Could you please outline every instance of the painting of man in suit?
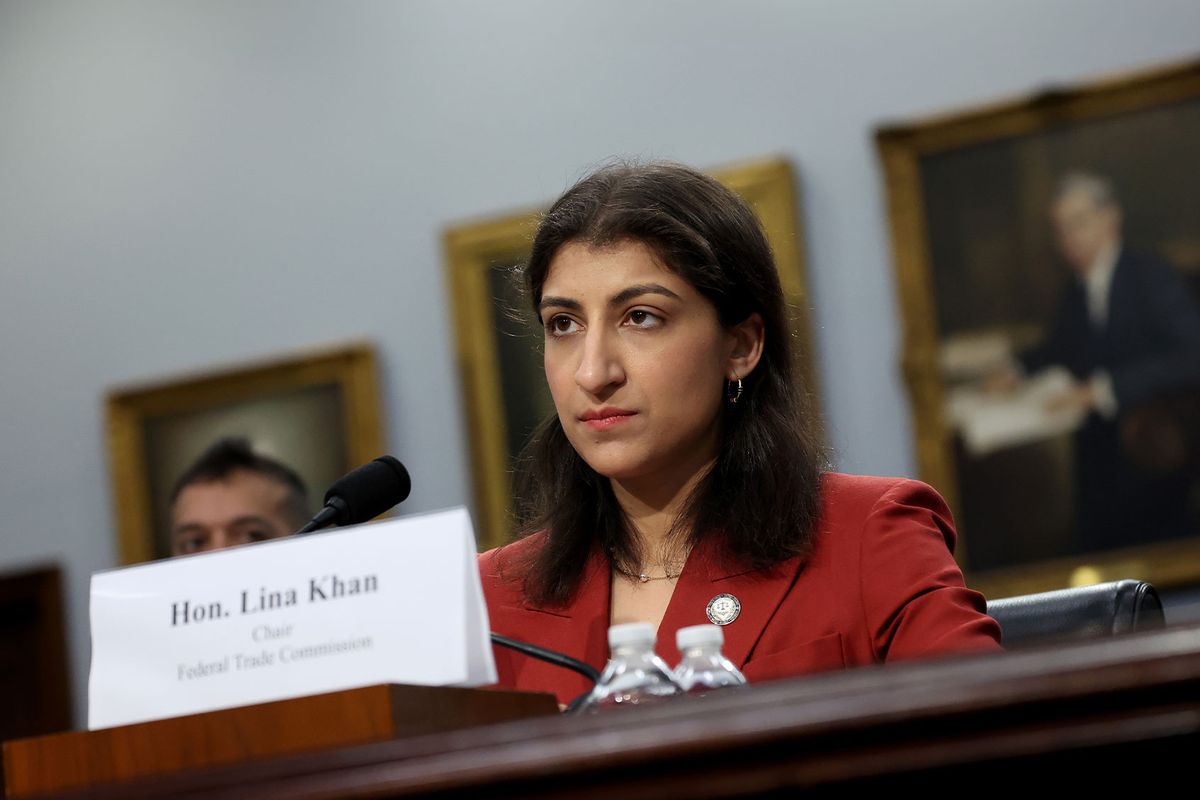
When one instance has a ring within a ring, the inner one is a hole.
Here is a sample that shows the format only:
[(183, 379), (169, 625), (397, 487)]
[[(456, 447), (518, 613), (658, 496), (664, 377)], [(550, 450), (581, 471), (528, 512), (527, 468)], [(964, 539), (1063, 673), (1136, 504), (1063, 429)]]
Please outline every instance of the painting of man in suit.
[(1011, 392), (1045, 369), (1064, 368), (1070, 379), (1043, 400), (1049, 412), (1070, 415), (1075, 418), (1073, 470), (1077, 512), (1076, 549), (1087, 552), (1190, 535), (1187, 516), (1189, 477), (1168, 451), (1178, 443), (1156, 442), (1144, 423), (1148, 409), (1155, 415), (1164, 403), (1200, 401), (1200, 307), (1179, 274), (1156, 256), (1125, 246), (1122, 240), (1122, 209), (1111, 182), (1102, 175), (1074, 171), (1061, 178), (1049, 210), (1058, 253), (1074, 276), (1061, 291), (1047, 334), (1035, 345), (1016, 354), (1016, 362), (992, 375), (987, 388), (998, 393)]
[(905, 324), (902, 366), (912, 405), (916, 454), (922, 476), (942, 489), (951, 503), (960, 535), (959, 560), (974, 583), (1001, 597), (1136, 576), (1165, 589), (1200, 585), (1200, 213), (1200, 62), (1103, 82), (1037, 93), (1009, 102), (881, 128), (876, 137), (887, 180), (900, 304)]

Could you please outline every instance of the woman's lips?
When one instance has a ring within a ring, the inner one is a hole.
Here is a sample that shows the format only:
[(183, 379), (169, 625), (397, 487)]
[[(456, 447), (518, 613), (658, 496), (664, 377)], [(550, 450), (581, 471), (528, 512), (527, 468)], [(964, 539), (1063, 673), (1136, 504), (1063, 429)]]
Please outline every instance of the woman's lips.
[(598, 411), (590, 411), (579, 417), (585, 425), (594, 430), (605, 430), (629, 420), (636, 412), (620, 409), (602, 409)]

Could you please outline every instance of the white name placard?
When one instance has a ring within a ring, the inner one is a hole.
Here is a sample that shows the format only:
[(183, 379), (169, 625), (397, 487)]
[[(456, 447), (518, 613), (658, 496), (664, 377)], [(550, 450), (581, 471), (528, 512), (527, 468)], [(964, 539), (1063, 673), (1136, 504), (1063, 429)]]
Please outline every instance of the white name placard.
[(469, 516), (462, 508), (95, 573), (91, 583), (92, 660), (89, 684), (89, 728), (95, 729), (385, 682), (433, 685), (481, 685), (497, 681)]

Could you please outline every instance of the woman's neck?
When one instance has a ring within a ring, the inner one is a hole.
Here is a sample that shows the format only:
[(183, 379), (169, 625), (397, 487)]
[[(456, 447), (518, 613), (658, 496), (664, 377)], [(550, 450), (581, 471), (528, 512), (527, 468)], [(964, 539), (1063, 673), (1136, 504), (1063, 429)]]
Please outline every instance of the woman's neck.
[(643, 560), (643, 568), (660, 561), (673, 559), (687, 554), (672, 551), (686, 546), (682, 541), (672, 541), (676, 524), (687, 500), (697, 485), (708, 473), (715, 461), (715, 457), (697, 470), (691, 470), (686, 474), (674, 476), (655, 475), (653, 480), (610, 480), (615, 497), (632, 527), (631, 533)]

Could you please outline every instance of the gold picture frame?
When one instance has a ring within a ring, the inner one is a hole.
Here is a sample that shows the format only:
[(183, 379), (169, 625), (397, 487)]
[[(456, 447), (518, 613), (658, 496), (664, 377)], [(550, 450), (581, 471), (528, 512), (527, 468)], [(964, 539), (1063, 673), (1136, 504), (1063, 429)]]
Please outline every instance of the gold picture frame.
[(384, 451), (375, 353), (368, 343), (352, 343), (118, 388), (108, 393), (105, 404), (113, 502), (121, 564), (132, 564), (168, 555), (163, 519), (168, 494), (178, 476), (212, 441), (223, 436), (247, 436), (255, 448), (288, 464), (304, 478), (316, 506), (329, 483), (351, 468), (381, 455)]
[[(510, 293), (509, 270), (528, 256), (541, 211), (532, 209), (448, 228), (444, 237), (448, 282), (456, 323), (458, 356), (470, 450), (477, 533), (481, 549), (505, 543), (511, 533), (511, 458), (533, 422), (552, 411), (539, 365), (528, 358), (540, 341), (540, 332), (526, 327), (508, 312), (520, 299)], [(772, 248), (791, 317), (791, 332), (795, 340), (800, 372), (814, 400), (818, 395), (812, 345), (806, 272), (793, 171), (786, 159), (774, 158), (746, 162), (713, 170), (711, 174), (746, 200), (758, 214)]]
[[(1190, 132), (1200, 119), (1200, 62), (1191, 62), (1070, 87), (1058, 87), (1007, 102), (919, 121), (884, 126), (877, 131), (876, 144), (885, 175), (892, 244), (904, 330), (902, 369), (909, 394), (920, 477), (943, 492), (960, 522), (960, 557), (974, 584), (990, 596), (1009, 596), (1134, 576), (1167, 587), (1200, 582), (1200, 538), (1175, 539), (1100, 550), (1070, 544), (1068, 534), (1041, 557), (1032, 538), (1022, 559), (983, 568), (968, 567), (973, 558), (994, 544), (972, 528), (971, 513), (964, 513), (964, 493), (976, 498), (985, 494), (977, 488), (965, 489), (964, 446), (948, 421), (951, 381), (947, 343), (967, 341), (970, 326), (961, 321), (979, 309), (978, 335), (1003, 330), (1011, 343), (1024, 345), (1046, 335), (1047, 325), (1032, 320), (1052, 310), (1049, 273), (1036, 271), (1058, 259), (1058, 293), (1071, 279), (1055, 246), (1048, 213), (1057, 182), (1069, 173), (1103, 174), (1128, 190), (1120, 205), (1146, 218), (1169, 201), (1166, 189), (1151, 191), (1148, 171), (1171, 172), (1172, 166), (1198, 178), (1196, 154), (1190, 145), (1176, 151), (1183, 121)], [(1126, 241), (1152, 245), (1192, 283), (1200, 276), (1200, 228), (1167, 234), (1149, 224), (1133, 232), (1126, 213)], [(998, 321), (999, 311), (963, 301), (972, 292), (999, 307), (1022, 308), (1023, 317)], [(1026, 519), (1038, 520), (1061, 513), (1031, 506)], [(1064, 499), (1066, 525), (1074, 525), (1080, 509)], [(1063, 448), (1058, 474), (1074, 463), (1073, 450)], [(1017, 252), (1026, 259), (1008, 258), (1009, 272), (987, 266)], [(972, 287), (947, 298), (947, 286)], [(1023, 271), (1025, 284), (1009, 277)], [(1009, 527), (1015, 542), (1022, 532)], [(946, 187), (964, 186), (958, 195)], [(1009, 213), (1003, 224), (990, 224)], [(1069, 435), (1059, 437), (1070, 448)]]

